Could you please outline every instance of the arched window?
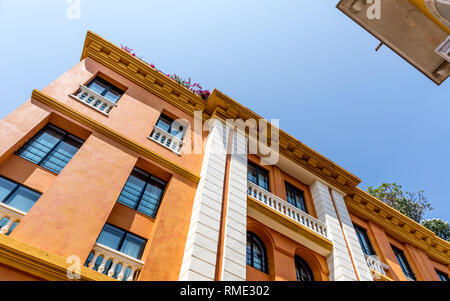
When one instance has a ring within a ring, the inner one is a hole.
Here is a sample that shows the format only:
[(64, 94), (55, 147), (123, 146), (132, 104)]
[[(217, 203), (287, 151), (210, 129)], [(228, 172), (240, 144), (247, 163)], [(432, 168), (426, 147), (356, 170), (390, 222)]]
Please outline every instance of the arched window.
[(296, 255), (294, 258), (295, 262), (296, 269), (297, 281), (314, 281), (313, 274), (310, 268), (306, 262), (300, 257)]
[(247, 232), (247, 265), (252, 267), (265, 273), (268, 273), (266, 251), (263, 243), (255, 234), (251, 232)]

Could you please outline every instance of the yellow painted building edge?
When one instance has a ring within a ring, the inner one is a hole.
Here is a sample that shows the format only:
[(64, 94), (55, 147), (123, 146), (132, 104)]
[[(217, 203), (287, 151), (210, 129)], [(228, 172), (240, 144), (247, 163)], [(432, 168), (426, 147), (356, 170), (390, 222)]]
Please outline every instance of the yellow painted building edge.
[(73, 119), (97, 132), (102, 134), (111, 139), (129, 148), (174, 172), (197, 184), (201, 180), (199, 176), (171, 161), (164, 158), (155, 152), (124, 136), (107, 127), (93, 119), (75, 110), (61, 102), (35, 89), (32, 94), (32, 98), (48, 106)]
[[(4, 235), (0, 235), (0, 263), (35, 276), (48, 281), (67, 281), (72, 280), (67, 277), (67, 269), (73, 264), (67, 263), (64, 258), (58, 256), (35, 248), (26, 244)], [(118, 281), (81, 265), (80, 276), (82, 281)]]

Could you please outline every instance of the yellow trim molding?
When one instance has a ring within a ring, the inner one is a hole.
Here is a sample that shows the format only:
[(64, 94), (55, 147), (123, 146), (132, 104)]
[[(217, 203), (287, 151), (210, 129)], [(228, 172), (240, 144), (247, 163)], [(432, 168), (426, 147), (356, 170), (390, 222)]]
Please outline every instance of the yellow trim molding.
[[(63, 258), (55, 255), (35, 248), (5, 235), (0, 235), (0, 263), (48, 281), (70, 281), (70, 279), (66, 277), (67, 270), (71, 265)], [(81, 268), (81, 281), (117, 281), (117, 280), (92, 270), (83, 266)]]
[(349, 211), (365, 219), (373, 222), (381, 227), (390, 235), (394, 238), (402, 242), (406, 242), (419, 248), (426, 252), (432, 258), (446, 264), (450, 264), (450, 243), (440, 238), (433, 232), (414, 221), (361, 189), (357, 188), (358, 189), (350, 193), (344, 198)]
[(107, 127), (93, 119), (75, 110), (61, 102), (35, 89), (32, 94), (32, 98), (83, 124), (95, 131), (104, 135), (138, 153), (168, 169), (175, 173), (180, 175), (197, 184), (201, 178), (199, 176), (171, 161), (164, 158), (155, 152), (147, 148), (136, 142), (131, 140), (124, 136)]

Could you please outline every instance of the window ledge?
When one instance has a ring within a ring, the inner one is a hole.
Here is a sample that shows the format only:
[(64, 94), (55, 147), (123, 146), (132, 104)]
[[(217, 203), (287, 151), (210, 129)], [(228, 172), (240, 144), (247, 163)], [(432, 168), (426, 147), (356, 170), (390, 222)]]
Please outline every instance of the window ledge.
[(177, 138), (171, 134), (168, 133), (155, 125), (151, 135), (147, 138), (161, 145), (170, 150), (176, 154), (181, 156), (181, 150), (184, 144), (184, 142), (178, 138)]
[(97, 93), (91, 90), (87, 87), (83, 85), (80, 85), (79, 93), (68, 95), (72, 98), (96, 110), (106, 116), (108, 116), (113, 107), (117, 107), (117, 104), (111, 101)]

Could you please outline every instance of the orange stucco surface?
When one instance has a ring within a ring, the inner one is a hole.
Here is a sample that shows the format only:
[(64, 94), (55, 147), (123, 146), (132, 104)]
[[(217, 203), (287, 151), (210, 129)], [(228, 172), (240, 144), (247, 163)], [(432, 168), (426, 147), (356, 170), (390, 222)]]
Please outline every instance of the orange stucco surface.
[(327, 265), (326, 258), (279, 233), (248, 216), (247, 221), (247, 230), (256, 234), (264, 244), (266, 249), (268, 265), (268, 275), (251, 267), (247, 267), (247, 281), (296, 281), (296, 272), (294, 260), (294, 256), (297, 255), (304, 259), (310, 267), (314, 276), (314, 280), (319, 281), (328, 281), (328, 277), (329, 273)]
[[(140, 280), (177, 280), (183, 255), (196, 188), (196, 184), (100, 134), (37, 101), (31, 99), (0, 122), (0, 133), (5, 138), (0, 141), (0, 175), (29, 187), (43, 194), (37, 202), (11, 234), (11, 238), (24, 242), (32, 246), (63, 257), (78, 255), (84, 263), (92, 249), (103, 226), (107, 222), (131, 232), (148, 240), (142, 259), (146, 264), (140, 274)], [(178, 118), (183, 118), (192, 123), (192, 117), (88, 58), (81, 62), (42, 91), (119, 133), (168, 159), (195, 174), (199, 174), (203, 155), (177, 155), (147, 138), (162, 111), (166, 110)], [(59, 175), (38, 166), (13, 154), (49, 122), (85, 140), (84, 144)], [(117, 199), (132, 170), (136, 166), (168, 182), (157, 217), (153, 219), (117, 203)], [(99, 71), (119, 82), (126, 87), (126, 93), (108, 117), (69, 97), (77, 90), (80, 84), (84, 84), (94, 77)], [(6, 280), (19, 279), (21, 275), (10, 272)]]

